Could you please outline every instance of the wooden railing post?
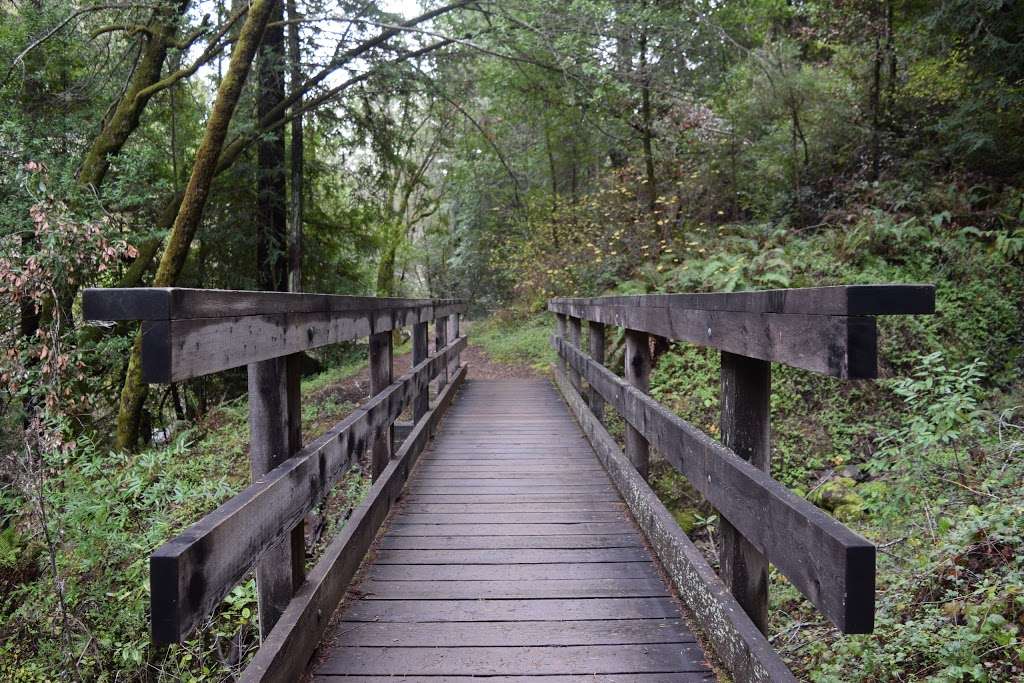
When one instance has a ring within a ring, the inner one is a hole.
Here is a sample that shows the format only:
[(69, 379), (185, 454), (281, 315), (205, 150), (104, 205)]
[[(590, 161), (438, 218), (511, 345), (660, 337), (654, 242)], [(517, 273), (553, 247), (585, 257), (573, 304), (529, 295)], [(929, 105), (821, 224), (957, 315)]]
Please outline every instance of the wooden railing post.
[[(721, 416), (720, 425), (722, 442), (739, 456), (766, 473), (770, 471), (770, 362), (722, 351), (721, 356)], [(763, 633), (767, 633), (768, 617), (768, 561), (720, 514), (719, 553), (722, 579), (753, 622)]]
[[(580, 348), (581, 328), (581, 322), (580, 318), (570, 316), (567, 320), (567, 324), (568, 342), (577, 348)], [(582, 393), (582, 380), (580, 374), (574, 369), (570, 367), (570, 379), (574, 387), (578, 392)]]
[[(628, 382), (644, 393), (649, 393), (649, 377), (651, 366), (651, 358), (648, 334), (636, 330), (626, 329), (625, 336), (625, 377)], [(626, 455), (642, 477), (647, 480), (649, 472), (649, 443), (640, 432), (627, 423), (625, 437)]]
[[(556, 314), (556, 328), (555, 335), (560, 338), (565, 338), (567, 335), (567, 316), (563, 314)], [(557, 359), (557, 363), (560, 370), (564, 373), (567, 371), (567, 364), (564, 358), (559, 355)]]
[[(589, 331), (589, 352), (594, 361), (602, 365), (605, 363), (605, 328), (604, 324), (592, 321), (588, 323)], [(589, 405), (591, 410), (599, 421), (603, 423), (604, 419), (604, 402), (599, 393), (591, 386), (589, 390)]]
[[(449, 315), (449, 330), (448, 339), (453, 340), (458, 339), (460, 332), (460, 315), (456, 312)], [(450, 375), (453, 375), (457, 370), (460, 364), (460, 359), (458, 353), (449, 360), (448, 366)]]
[[(251, 471), (254, 481), (282, 463), (301, 448), (300, 397), (301, 353), (248, 364), (248, 385)], [(304, 580), (305, 559), (304, 524), (300, 521), (292, 531), (288, 539), (269, 549), (259, 561), (256, 570), (259, 618), (261, 639), (265, 638), (286, 608), (293, 595)]]
[[(435, 319), (435, 353), (439, 351), (447, 345), (448, 317), (443, 316)], [(448, 371), (447, 364), (443, 364), (438, 373), (437, 388), (437, 393), (440, 393), (448, 381)]]
[[(428, 345), (428, 322), (415, 323), (412, 328), (413, 367), (427, 359), (429, 354)], [(429, 410), (429, 381), (423, 391), (414, 399), (413, 408), (413, 422), (417, 424)]]
[[(392, 354), (392, 334), (391, 330), (370, 335), (369, 342), (370, 388), (371, 397), (382, 391), (391, 384), (393, 371)], [(376, 481), (387, 465), (391, 457), (391, 449), (393, 425), (389, 424), (384, 427), (374, 436), (371, 459), (371, 472), (372, 480)]]

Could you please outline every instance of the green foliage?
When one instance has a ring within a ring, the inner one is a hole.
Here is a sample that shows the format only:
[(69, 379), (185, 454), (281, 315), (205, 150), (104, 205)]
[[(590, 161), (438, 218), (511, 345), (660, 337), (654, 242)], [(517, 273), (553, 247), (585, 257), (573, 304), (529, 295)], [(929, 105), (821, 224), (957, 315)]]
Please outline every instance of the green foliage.
[(467, 333), (472, 336), (473, 343), (481, 346), (490, 357), (499, 362), (517, 364), (526, 364), (545, 374), (557, 358), (549, 343), (554, 330), (552, 317), (545, 315), (534, 315), (525, 317), (493, 317), (481, 322), (474, 322)]

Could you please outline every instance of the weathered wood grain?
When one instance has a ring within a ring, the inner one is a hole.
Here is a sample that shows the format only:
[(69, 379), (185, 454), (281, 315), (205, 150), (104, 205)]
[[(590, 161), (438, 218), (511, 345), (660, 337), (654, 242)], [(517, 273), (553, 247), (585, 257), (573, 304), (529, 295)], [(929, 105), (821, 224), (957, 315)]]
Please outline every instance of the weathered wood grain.
[(456, 299), (408, 299), (301, 293), (181, 288), (89, 288), (83, 292), (83, 313), (86, 320), (164, 320), (247, 316), (283, 313), (398, 311), (405, 309), (432, 309), (421, 314), (421, 321), (463, 310), (466, 304)]
[[(625, 331), (625, 359), (624, 363), (625, 381), (644, 394), (649, 393), (649, 379), (651, 368), (651, 355), (648, 334), (630, 328)], [(646, 480), (649, 474), (649, 463), (650, 453), (649, 444), (643, 433), (627, 422), (625, 434), (626, 454), (642, 478)], [(573, 385), (578, 388), (578, 382)], [(592, 385), (591, 391), (596, 391)]]
[(559, 311), (587, 320), (639, 331), (673, 340), (689, 342), (741, 355), (784, 364), (842, 378), (874, 378), (877, 374), (877, 331), (874, 317), (864, 316), (827, 316), (810, 314), (774, 313), (610, 304), (601, 305), (551, 302), (548, 310)]
[(591, 440), (598, 455), (661, 562), (677, 591), (693, 613), (702, 630), (734, 679), (740, 683), (795, 683), (795, 679), (764, 636), (747, 616), (696, 547), (685, 534), (651, 488), (639, 475), (611, 436), (589, 411), (581, 396), (575, 392), (564, 373), (557, 372), (556, 381), (582, 428)]
[[(770, 474), (770, 412), (771, 374), (768, 362), (722, 352), (720, 368), (720, 432), (723, 445), (761, 471)], [(721, 516), (719, 527), (719, 556), (722, 580), (753, 622), (763, 633), (767, 633), (769, 576), (767, 559), (735, 529), (726, 517)]]
[(614, 305), (703, 310), (821, 315), (866, 315), (929, 314), (935, 311), (935, 287), (931, 284), (883, 284), (879, 285), (847, 285), (823, 287), (715, 293), (654, 294), (631, 296), (613, 296), (590, 298), (552, 298), (553, 311), (565, 313), (564, 307), (571, 304), (592, 305)]
[(372, 434), (392, 422), (423, 388), (438, 369), (446, 364), (448, 356), (465, 345), (463, 336), (411, 370), (332, 428), (328, 432), (180, 535), (155, 551), (150, 559), (152, 628), (154, 640), (159, 643), (177, 642), (214, 608), (266, 550), (281, 541), (333, 484), (364, 451)]
[[(382, 391), (392, 383), (393, 361), (392, 333), (389, 331), (370, 334), (368, 351), (369, 363), (370, 397), (374, 396)], [(393, 437), (393, 423), (383, 423), (376, 426), (370, 437), (371, 443), (371, 480), (375, 481), (383, 471), (391, 457)], [(453, 354), (446, 359), (446, 366), (454, 356)], [(413, 396), (414, 401), (421, 395), (421, 391)]]
[[(300, 431), (301, 423), (299, 387), (301, 366), (297, 358), (289, 356), (272, 359), (249, 365), (247, 369), (249, 410), (251, 478), (256, 481), (280, 465), (301, 449)], [(295, 591), (304, 579), (305, 561), (304, 526), (301, 519), (286, 538), (267, 550), (256, 566), (258, 609), (261, 636), (265, 636), (280, 617)]]
[[(605, 347), (606, 343), (605, 326), (601, 323), (592, 321), (588, 322), (589, 336), (589, 349), (590, 357), (597, 363), (605, 365)], [(598, 420), (603, 422), (604, 418), (604, 403), (599, 393), (590, 386), (588, 389), (588, 398), (590, 403), (590, 407), (592, 412)]]
[[(698, 672), (648, 673), (632, 673), (627, 676), (619, 674), (599, 674), (535, 676), (486, 676), (487, 683), (701, 683), (718, 680), (714, 673), (703, 671)], [(403, 683), (438, 683), (438, 676), (403, 676), (399, 678), (391, 676), (349, 676), (317, 675), (312, 678), (313, 683), (394, 683), (399, 680)], [(443, 683), (480, 683), (480, 677), (466, 676), (444, 676)]]
[[(342, 531), (331, 543), (275, 627), (264, 641), (240, 679), (244, 683), (271, 681), (295, 681), (296, 673), (303, 671), (327, 627), (331, 613), (343, 595), (392, 505), (399, 496), (403, 485), (419, 454), (425, 446), (430, 434), (446, 411), (466, 374), (466, 366), (461, 366), (442, 393), (438, 396), (436, 405), (414, 429), (360, 505), (353, 512)], [(436, 356), (446, 361), (445, 353)]]
[(87, 320), (142, 320), (143, 353), (142, 380), (157, 383), (175, 382), (257, 362), (423, 322), (437, 315), (449, 315), (465, 308), (463, 303), (448, 299), (436, 304), (428, 300), (388, 300), (277, 292), (244, 292), (144, 288), (140, 289), (90, 289), (85, 292), (83, 306)]
[(867, 633), (873, 629), (874, 601), (875, 551), (874, 545), (807, 501), (794, 495), (768, 475), (744, 461), (729, 450), (558, 338), (552, 340), (568, 364), (576, 368), (628, 422), (646, 436), (652, 445), (762, 554), (772, 563), (827, 617), (844, 633)]
[[(415, 323), (412, 327), (412, 343), (413, 365), (417, 365), (429, 357), (428, 321)], [(429, 386), (423, 389), (413, 402), (413, 423), (419, 422), (430, 409)]]
[(375, 561), (377, 565), (395, 564), (400, 565), (442, 565), (449, 564), (461, 566), (478, 565), (510, 565), (523, 566), (531, 564), (560, 563), (564, 565), (577, 566), (586, 563), (602, 564), (628, 562), (648, 563), (650, 559), (643, 547), (635, 545), (628, 547), (604, 548), (499, 549), (414, 549), (408, 550), (383, 548), (378, 551)]
[(699, 647), (694, 643), (675, 643), (671, 644), (647, 644), (641, 648), (629, 645), (568, 646), (556, 647), (450, 647), (428, 648), (380, 647), (337, 648), (318, 670), (325, 674), (342, 672), (357, 675), (383, 675), (402, 676), (412, 674), (441, 676), (464, 675), (486, 676), (516, 674), (528, 669), (531, 675), (589, 674), (632, 672), (702, 672), (706, 670)]
[(381, 549), (424, 550), (465, 550), (557, 549), (634, 548), (643, 546), (643, 539), (636, 531), (628, 534), (606, 535), (489, 536), (397, 536), (387, 535), (379, 541)]
[(679, 619), (627, 619), (598, 621), (518, 621), (512, 628), (508, 622), (449, 623), (440, 628), (435, 624), (413, 623), (357, 623), (344, 628), (331, 643), (334, 647), (371, 646), (389, 642), (397, 642), (406, 647), (443, 647), (456, 643), (467, 647), (496, 646), (518, 647), (527, 646), (558, 646), (693, 643), (694, 637)]
[(587, 598), (535, 600), (526, 599), (510, 600), (426, 600), (362, 601), (354, 602), (344, 613), (344, 622), (416, 623), (439, 622), (547, 621), (678, 618), (679, 612), (672, 599), (667, 597), (647, 598)]
[(529, 563), (509, 562), (501, 566), (489, 564), (418, 564), (394, 565), (376, 561), (366, 574), (368, 579), (379, 581), (420, 582), (427, 581), (476, 582), (519, 582), (539, 580), (624, 579), (636, 579), (659, 580), (658, 574), (646, 556), (642, 561), (622, 562), (580, 563), (553, 562), (545, 563)]

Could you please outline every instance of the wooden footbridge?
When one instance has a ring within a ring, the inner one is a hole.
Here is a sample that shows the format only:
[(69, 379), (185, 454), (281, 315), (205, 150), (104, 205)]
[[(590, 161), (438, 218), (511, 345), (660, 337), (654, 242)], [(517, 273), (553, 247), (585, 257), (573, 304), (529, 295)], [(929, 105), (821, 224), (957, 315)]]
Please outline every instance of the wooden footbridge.
[[(458, 328), (463, 302), (184, 289), (87, 290), (84, 315), (91, 320), (142, 320), (143, 380), (169, 383), (246, 365), (248, 372), (253, 485), (152, 553), (150, 563), (152, 637), (157, 644), (180, 642), (211, 617), (231, 588), (256, 571), (262, 644), (242, 676), (245, 681), (471, 681), (715, 681), (717, 670), (737, 681), (795, 681), (767, 639), (769, 562), (843, 633), (868, 633), (874, 625), (875, 547), (769, 477), (770, 363), (780, 363), (845, 379), (873, 379), (877, 368), (876, 315), (932, 313), (935, 291), (928, 285), (864, 285), (720, 294), (686, 294), (551, 300), (557, 323), (555, 381), (470, 381), (459, 356), (467, 341)], [(328, 432), (304, 444), (300, 431), (299, 358), (309, 348), (369, 337), (371, 398)], [(652, 343), (689, 342), (721, 350), (721, 441), (712, 439), (647, 396)], [(651, 449), (682, 473), (720, 514), (717, 574), (645, 482)], [(375, 483), (316, 563), (308, 568), (303, 520), (344, 474), (367, 459)], [(408, 374), (392, 377), (392, 331), (411, 328), (414, 361)], [(606, 342), (613, 327), (625, 328), (625, 378), (604, 367)], [(605, 430), (610, 410), (625, 423), (624, 448)], [(588, 352), (580, 345), (585, 320)]]

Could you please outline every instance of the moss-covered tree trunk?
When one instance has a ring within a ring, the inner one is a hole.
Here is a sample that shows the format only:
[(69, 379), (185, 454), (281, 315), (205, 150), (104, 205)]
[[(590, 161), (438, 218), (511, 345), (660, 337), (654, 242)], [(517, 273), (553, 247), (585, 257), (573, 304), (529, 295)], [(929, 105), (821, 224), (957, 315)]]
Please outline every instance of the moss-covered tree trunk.
[(102, 183), (110, 166), (110, 159), (119, 153), (139, 124), (142, 113), (151, 98), (158, 91), (152, 87), (159, 83), (165, 59), (177, 33), (178, 22), (190, 3), (186, 0), (175, 5), (156, 9), (143, 35), (143, 45), (139, 59), (128, 86), (108, 117), (103, 122), (101, 130), (93, 140), (79, 170), (78, 180), (82, 185), (98, 188)]
[[(254, 58), (273, 10), (278, 3), (273, 0), (253, 0), (234, 47), (226, 74), (220, 85), (175, 221), (163, 252), (153, 283), (157, 287), (168, 287), (174, 285), (185, 263), (192, 241), (201, 222), (202, 216), (218, 166), (230, 123), (241, 95)], [(121, 394), (117, 423), (116, 446), (122, 449), (134, 449), (138, 443), (140, 419), (146, 395), (146, 387), (141, 381), (141, 334), (137, 334)]]

